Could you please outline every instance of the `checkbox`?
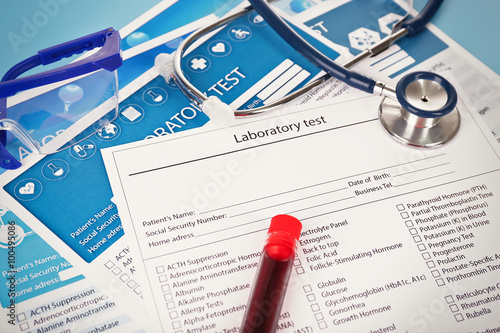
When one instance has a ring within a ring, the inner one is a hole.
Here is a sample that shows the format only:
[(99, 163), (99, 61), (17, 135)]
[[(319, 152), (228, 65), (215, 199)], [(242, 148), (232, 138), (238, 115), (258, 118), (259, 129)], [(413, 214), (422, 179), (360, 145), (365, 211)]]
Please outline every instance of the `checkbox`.
[(445, 296), (445, 299), (448, 304), (454, 303), (456, 301), (454, 300), (452, 295), (447, 295), (449, 296)]
[(170, 319), (176, 319), (178, 318), (178, 314), (177, 311), (173, 311), (169, 312), (169, 315)]
[(304, 292), (308, 293), (312, 291), (312, 289), (311, 285), (304, 285), (303, 288)]
[(136, 294), (140, 294), (142, 291), (140, 287), (140, 285), (136, 285), (138, 286), (133, 289)]
[(164, 299), (165, 301), (169, 301), (173, 300), (173, 297), (171, 293), (168, 293), (164, 294)]
[(319, 312), (315, 314), (315, 319), (318, 321), (320, 321), (324, 319), (324, 317), (322, 313), (320, 312)]
[(29, 324), (26, 322), (25, 322), (21, 324), (20, 323), (19, 327), (21, 331), (25, 331), (29, 329)]
[(411, 235), (417, 235), (418, 233), (417, 229), (415, 228), (410, 228), (409, 231)]
[(315, 301), (316, 299), (315, 295), (313, 294), (310, 294), (306, 295), (306, 296), (309, 302)]
[(168, 310), (172, 310), (175, 309), (175, 304), (172, 300), (171, 302), (167, 302), (166, 305)]
[(440, 270), (435, 270), (431, 271), (431, 273), (434, 278), (440, 277), (441, 275), (439, 271)]
[(409, 227), (413, 227), (414, 225), (412, 221), (413, 220), (409, 220), (405, 221), (406, 226)]
[(320, 321), (322, 322), (318, 322), (318, 327), (322, 330), (328, 328), (328, 327), (325, 321)]
[(119, 275), (122, 271), (119, 267), (115, 267), (112, 271), (115, 275)]
[(167, 281), (167, 275), (165, 274), (161, 274), (163, 275), (159, 275), (158, 278), (159, 282), (162, 283), (163, 283)]
[(455, 313), (453, 312), (458, 312), (459, 310), (458, 306), (455, 304), (450, 305), (449, 307), (451, 311), (451, 312)]
[(297, 259), (294, 259), (294, 266), (301, 266), (301, 262), (299, 258), (295, 258)]
[(422, 256), (424, 260), (428, 260), (432, 258), (431, 257), (429, 253), (428, 252), (424, 252), (423, 254), (422, 252)]
[(454, 316), (457, 322), (460, 322), (464, 320), (464, 318), (462, 314), (457, 314)]
[(445, 283), (443, 279), (441, 278), (437, 279), (436, 278), (436, 283), (438, 286), (442, 286), (446, 284)]
[(134, 288), (137, 284), (137, 282), (133, 280), (130, 280), (127, 284), (127, 286), (131, 287), (129, 288)]
[(299, 275), (304, 274), (305, 272), (305, 271), (301, 265), (300, 267), (296, 267), (296, 270), (295, 268), (297, 275)]
[(156, 269), (157, 274), (160, 274), (165, 272), (165, 270), (164, 266), (157, 266)]
[(112, 261), (108, 261), (107, 263), (106, 261), (105, 267), (109, 269), (110, 269), (115, 265)]
[(403, 219), (405, 219), (409, 218), (409, 216), (407, 212), (401, 212), (400, 214)]
[(126, 274), (122, 274), (120, 277), (120, 281), (121, 280), (124, 282), (128, 281), (130, 277)]
[(180, 321), (174, 321), (173, 323), (172, 321), (172, 326), (174, 329), (178, 329), (181, 328), (181, 324)]
[(318, 304), (316, 303), (312, 304), (311, 303), (311, 308), (313, 312), (316, 312), (320, 310), (320, 308)]
[(166, 292), (170, 291), (170, 287), (169, 284), (165, 284), (161, 286), (162, 291), (165, 292)]
[(431, 260), (432, 261), (427, 261), (426, 263), (428, 267), (428, 268), (432, 268), (436, 267), (435, 263)]
[(418, 235), (414, 236), (413, 235), (413, 239), (415, 243), (423, 242), (422, 241), (422, 240), (420, 236)]
[(403, 204), (397, 204), (396, 207), (398, 210), (398, 211), (402, 211), (406, 209), (405, 208)]
[(24, 312), (17, 315), (17, 320), (18, 322), (22, 322), (22, 321), (26, 320), (26, 315)]
[(425, 244), (418, 244), (417, 247), (420, 251), (425, 251), (426, 249), (426, 248)]

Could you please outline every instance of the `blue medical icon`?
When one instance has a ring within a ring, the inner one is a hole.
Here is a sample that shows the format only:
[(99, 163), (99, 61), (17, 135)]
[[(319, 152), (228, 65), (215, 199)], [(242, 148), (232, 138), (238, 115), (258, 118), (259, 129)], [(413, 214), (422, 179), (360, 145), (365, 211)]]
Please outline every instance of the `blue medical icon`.
[(61, 159), (51, 159), (45, 163), (42, 167), (41, 171), (43, 176), (47, 179), (53, 181), (57, 181), (62, 179), (68, 174), (69, 170), (69, 166), (67, 162)]
[(228, 31), (228, 35), (232, 40), (240, 42), (249, 40), (252, 36), (252, 32), (250, 28), (244, 25), (235, 25), (231, 27), (230, 27)]
[(231, 52), (232, 48), (230, 43), (224, 40), (214, 40), (207, 46), (210, 54), (217, 57), (223, 57), (229, 55)]
[(207, 71), (211, 66), (211, 62), (209, 58), (205, 56), (201, 55), (195, 55), (188, 60), (188, 67), (191, 71), (196, 72), (198, 73)]

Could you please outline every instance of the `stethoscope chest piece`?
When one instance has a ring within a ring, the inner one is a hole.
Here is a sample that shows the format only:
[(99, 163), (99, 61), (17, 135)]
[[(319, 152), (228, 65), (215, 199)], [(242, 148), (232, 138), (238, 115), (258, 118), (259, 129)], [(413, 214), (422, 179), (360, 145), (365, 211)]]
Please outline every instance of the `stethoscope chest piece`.
[(448, 81), (435, 73), (423, 72), (410, 73), (402, 78), (396, 87), (396, 93), (397, 101), (386, 97), (382, 100), (379, 110), (379, 117), (383, 126), (393, 137), (407, 145), (424, 148), (435, 147), (445, 144), (455, 137), (460, 127), (460, 116), (456, 107), (457, 101), (457, 92)]

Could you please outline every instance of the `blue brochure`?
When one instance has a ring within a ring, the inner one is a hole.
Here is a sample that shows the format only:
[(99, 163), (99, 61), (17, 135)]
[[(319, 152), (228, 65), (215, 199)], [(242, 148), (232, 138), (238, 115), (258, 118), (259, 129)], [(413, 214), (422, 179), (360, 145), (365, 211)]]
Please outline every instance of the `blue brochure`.
[[(182, 62), (183, 69), (190, 82), (207, 95), (216, 96), (236, 109), (250, 109), (268, 104), (284, 96), (307, 83), (321, 71), (300, 55), (279, 36), (262, 18), (257, 12), (253, 11), (230, 23), (194, 50), (183, 57)], [(296, 28), (298, 33), (330, 58), (335, 59), (339, 58), (339, 53), (320, 42), (314, 37)]]
[[(124, 234), (116, 205), (111, 201), (112, 193), (99, 149), (135, 141), (153, 138), (200, 126), (208, 122), (208, 117), (185, 97), (174, 82), (158, 76), (119, 104), (119, 118), (91, 137), (68, 149), (45, 157), (22, 174), (3, 187), (8, 193), (87, 262), (91, 262)], [(269, 99), (297, 88), (306, 83), (320, 71), (282, 41), (253, 11), (224, 28), (183, 59), (187, 76), (207, 93), (218, 95), (223, 92), (221, 99), (229, 103), (239, 100), (248, 107), (263, 105)], [(323, 50), (333, 57), (339, 56), (337, 52), (323, 46)], [(153, 58), (157, 51), (151, 51), (143, 57)], [(270, 73), (277, 76), (271, 80)], [(261, 85), (266, 89), (257, 89)], [(264, 85), (263, 79), (269, 81)]]
[(123, 38), (122, 49), (125, 50), (160, 36), (168, 31), (172, 31), (184, 25), (197, 20), (209, 14), (214, 14), (220, 18), (230, 10), (242, 2), (244, 0), (222, 0), (218, 1), (196, 0), (189, 0), (189, 2), (180, 0), (174, 3), (166, 9), (128, 35)]
[(123, 235), (122, 229), (116, 206), (111, 202), (112, 194), (100, 154), (100, 149), (120, 144), (168, 134), (203, 125), (208, 119), (198, 108), (190, 104), (175, 85), (166, 83), (163, 77), (157, 77), (119, 104), (119, 117), (113, 122), (91, 137), (68, 149), (44, 158), (19, 177), (5, 187), (8, 192), (86, 261), (90, 262)]

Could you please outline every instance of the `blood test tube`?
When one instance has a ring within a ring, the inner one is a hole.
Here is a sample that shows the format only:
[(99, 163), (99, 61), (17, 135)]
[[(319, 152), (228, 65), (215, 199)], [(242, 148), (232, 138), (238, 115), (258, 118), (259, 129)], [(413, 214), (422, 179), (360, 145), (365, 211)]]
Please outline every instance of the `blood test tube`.
[(297, 244), (302, 227), (301, 222), (297, 219), (288, 215), (277, 215), (271, 219), (271, 223), (263, 250), (262, 255), (252, 289), (240, 330), (241, 333), (271, 333), (275, 332), (294, 260)]

